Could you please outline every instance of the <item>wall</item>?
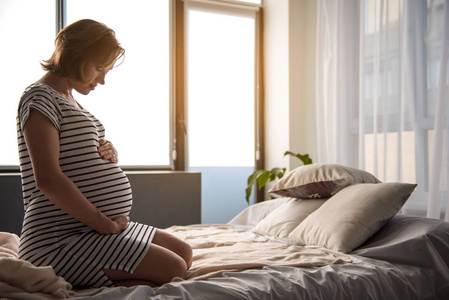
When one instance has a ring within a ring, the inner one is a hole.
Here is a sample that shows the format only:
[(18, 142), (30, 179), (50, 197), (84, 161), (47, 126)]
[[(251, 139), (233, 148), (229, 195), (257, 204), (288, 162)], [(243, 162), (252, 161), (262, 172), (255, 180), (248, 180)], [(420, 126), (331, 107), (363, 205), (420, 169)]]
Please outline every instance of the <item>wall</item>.
[(289, 7), (289, 0), (264, 0), (264, 7), (263, 41), (264, 55), (263, 61), (264, 67), (264, 118), (265, 122), (264, 127), (265, 169), (286, 166), (286, 161), (282, 159), (283, 154), (289, 147), (289, 59), (288, 55), (289, 51), (289, 19), (288, 15)]
[[(240, 212), (248, 206), (245, 200), (245, 191), (248, 178), (254, 170), (254, 167), (243, 166), (239, 167), (225, 166), (220, 166), (216, 167), (189, 167), (189, 171), (200, 172), (202, 180), (201, 196), (202, 200), (201, 207), (201, 224), (223, 224), (228, 222)], [(253, 194), (250, 198), (250, 204), (254, 203)]]
[(264, 0), (264, 37), (265, 99), (265, 168), (269, 169), (273, 167), (285, 167), (290, 170), (302, 164), (295, 158), (284, 158), (283, 153), (287, 150), (303, 154), (308, 152), (314, 160), (317, 156), (315, 94), (315, 77), (316, 19), (317, 7), (316, 0)]

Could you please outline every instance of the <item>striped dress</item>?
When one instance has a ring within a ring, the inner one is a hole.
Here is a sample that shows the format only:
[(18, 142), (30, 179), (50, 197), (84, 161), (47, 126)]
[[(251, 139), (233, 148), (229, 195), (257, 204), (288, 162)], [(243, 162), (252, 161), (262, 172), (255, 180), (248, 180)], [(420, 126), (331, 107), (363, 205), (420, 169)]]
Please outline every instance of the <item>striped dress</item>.
[(22, 182), (24, 208), (25, 212), (20, 240), (19, 257), (32, 263), (37, 266), (52, 266), (57, 275), (61, 276), (74, 286), (87, 287), (113, 286), (112, 281), (107, 278), (103, 271), (105, 269), (123, 270), (132, 273), (146, 253), (156, 231), (154, 227), (133, 222), (122, 233), (113, 235), (102, 235), (67, 214), (56, 206), (37, 188), (27, 147), (22, 132), (31, 108), (38, 110), (50, 119), (59, 132), (60, 142), (60, 153), (59, 160), (62, 171), (71, 179), (87, 198), (92, 203), (109, 218), (129, 214), (132, 204), (132, 193), (130, 184), (124, 172), (115, 164), (107, 160), (103, 160), (98, 154), (99, 140), (105, 137), (104, 126), (89, 112), (74, 106), (61, 95), (50, 87), (42, 83), (34, 83), (24, 91), (19, 104), (17, 122), (18, 144)]

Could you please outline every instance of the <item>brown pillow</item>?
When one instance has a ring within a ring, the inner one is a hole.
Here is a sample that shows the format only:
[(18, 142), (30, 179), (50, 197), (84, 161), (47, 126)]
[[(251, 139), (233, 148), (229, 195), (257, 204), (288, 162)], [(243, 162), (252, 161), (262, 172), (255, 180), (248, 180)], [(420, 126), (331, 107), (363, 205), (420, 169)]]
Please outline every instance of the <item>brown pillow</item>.
[(341, 165), (333, 164), (312, 164), (302, 166), (295, 169), (282, 177), (268, 192), (276, 194), (285, 197), (290, 197), (302, 199), (321, 198), (330, 198), (339, 191), (347, 186), (358, 183), (380, 183), (381, 181), (371, 174), (365, 171)]

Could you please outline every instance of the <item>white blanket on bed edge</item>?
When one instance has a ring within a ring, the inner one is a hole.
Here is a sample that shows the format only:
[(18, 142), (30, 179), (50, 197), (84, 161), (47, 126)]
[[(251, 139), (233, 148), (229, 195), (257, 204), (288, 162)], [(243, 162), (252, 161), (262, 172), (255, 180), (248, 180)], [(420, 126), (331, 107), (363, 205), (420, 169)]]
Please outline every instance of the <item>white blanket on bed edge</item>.
[(64, 299), (75, 295), (71, 285), (62, 278), (56, 275), (52, 267), (37, 267), (26, 261), (18, 259), (18, 254), (19, 238), (17, 235), (5, 232), (0, 232), (0, 297), (16, 299)]

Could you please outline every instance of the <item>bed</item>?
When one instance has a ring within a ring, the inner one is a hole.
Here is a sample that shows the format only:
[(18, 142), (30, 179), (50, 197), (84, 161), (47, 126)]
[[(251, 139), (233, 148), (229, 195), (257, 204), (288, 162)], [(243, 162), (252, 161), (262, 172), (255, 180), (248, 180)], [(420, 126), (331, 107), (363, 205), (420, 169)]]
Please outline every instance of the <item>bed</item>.
[[(314, 181), (305, 180), (304, 169), (294, 176), (288, 176), (272, 188), (271, 192), (289, 195), (249, 206), (226, 224), (201, 224), (186, 226), (174, 226), (165, 229), (190, 243), (194, 249), (194, 263), (185, 280), (178, 278), (160, 287), (137, 286), (130, 288), (117, 287), (94, 289), (75, 289), (62, 278), (55, 275), (50, 266), (37, 268), (16, 258), (18, 237), (6, 232), (0, 234), (0, 297), (17, 299), (228, 299), (449, 299), (449, 223), (439, 220), (403, 215), (398, 212), (416, 185), (392, 183), (382, 183), (366, 174), (344, 174), (347, 178), (329, 183), (329, 176), (336, 179), (335, 166), (325, 166), (317, 178), (317, 169), (324, 166), (314, 166)], [(353, 205), (354, 198), (363, 205)], [(288, 194), (288, 189), (293, 186), (297, 188)]]

